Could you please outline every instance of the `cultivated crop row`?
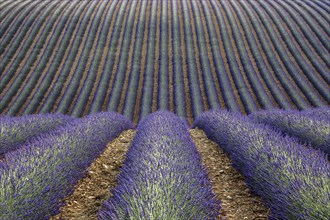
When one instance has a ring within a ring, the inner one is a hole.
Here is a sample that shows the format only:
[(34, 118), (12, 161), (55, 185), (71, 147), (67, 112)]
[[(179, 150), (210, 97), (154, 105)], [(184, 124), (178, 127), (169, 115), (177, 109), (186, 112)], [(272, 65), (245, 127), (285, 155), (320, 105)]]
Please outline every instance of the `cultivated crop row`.
[[(330, 180), (329, 176), (330, 170), (330, 164), (326, 156), (323, 152), (315, 150), (309, 146), (302, 145), (299, 140), (291, 137), (285, 136), (280, 132), (264, 124), (255, 123), (247, 117), (225, 111), (212, 111), (201, 114), (195, 121), (193, 125), (204, 130), (209, 138), (213, 140), (228, 153), (233, 162), (233, 166), (243, 174), (249, 187), (257, 194), (261, 196), (266, 205), (271, 209), (271, 218), (278, 219), (328, 219), (330, 216)], [(310, 126), (307, 121), (297, 120), (301, 125)], [(316, 142), (321, 139), (314, 136)]]
[[(193, 126), (203, 129), (210, 139), (214, 140), (230, 157), (235, 168), (242, 173), (248, 186), (271, 210), (270, 217), (277, 219), (328, 219), (330, 207), (330, 163), (325, 153), (329, 153), (329, 107), (299, 111), (272, 110), (253, 113), (247, 117), (239, 113), (233, 113), (226, 111), (211, 111), (201, 114), (195, 121)], [(115, 113), (99, 113), (79, 119), (62, 115), (32, 115), (21, 117), (2, 117), (0, 143), (4, 144), (0, 149), (10, 148), (2, 157), (0, 163), (0, 219), (46, 219), (58, 213), (64, 197), (72, 193), (73, 187), (79, 179), (85, 176), (86, 169), (101, 153), (108, 142), (116, 137), (124, 130), (132, 128), (132, 123), (124, 117)], [(220, 202), (215, 199), (207, 174), (195, 145), (190, 138), (187, 125), (172, 113), (161, 111), (146, 117), (136, 128), (137, 132), (119, 174), (116, 187), (111, 190), (111, 197), (105, 201), (99, 212), (99, 219), (120, 219), (128, 217), (136, 219), (215, 219), (219, 214)]]
[(112, 191), (113, 196), (108, 201), (104, 202), (103, 206), (99, 214), (100, 219), (122, 219), (126, 218), (131, 219), (215, 219), (219, 213), (220, 203), (216, 199), (211, 189), (211, 185), (207, 177), (206, 170), (202, 167), (201, 159), (185, 125), (180, 119), (172, 113), (164, 112), (158, 112), (150, 115), (143, 120), (137, 128), (137, 133), (127, 154), (120, 174), (118, 178), (118, 185)]
[[(72, 121), (67, 125), (47, 133), (29, 141), (18, 149), (5, 154), (3, 159), (0, 163), (0, 219), (48, 219), (49, 217), (58, 213), (60, 208), (63, 204), (64, 197), (72, 193), (74, 185), (85, 175), (85, 170), (105, 148), (107, 143), (116, 137), (123, 131), (132, 127), (131, 122), (121, 115), (114, 113), (100, 113)], [(44, 121), (55, 122), (64, 116), (45, 117), (31, 116), (31, 122), (34, 118), (36, 123), (45, 129), (51, 127)], [(25, 128), (31, 124), (28, 120), (18, 119), (21, 124), (28, 123), (17, 130), (28, 133)], [(17, 123), (11, 129), (17, 128)], [(21, 132), (17, 132), (19, 136)]]
[(210, 109), (225, 108), (235, 112), (251, 113), (259, 109), (270, 109), (275, 107), (301, 110), (310, 107), (326, 106), (330, 103), (329, 52), (329, 20), (326, 13), (329, 9), (329, 4), (317, 2), (301, 1), (200, 1), (162, 1), (115, 1), (107, 2), (65, 1), (7, 1), (2, 4), (0, 30), (0, 113), (10, 115), (56, 112), (81, 116), (101, 111), (116, 111), (136, 122), (158, 109), (173, 111), (181, 117), (186, 117), (190, 123), (201, 113)]

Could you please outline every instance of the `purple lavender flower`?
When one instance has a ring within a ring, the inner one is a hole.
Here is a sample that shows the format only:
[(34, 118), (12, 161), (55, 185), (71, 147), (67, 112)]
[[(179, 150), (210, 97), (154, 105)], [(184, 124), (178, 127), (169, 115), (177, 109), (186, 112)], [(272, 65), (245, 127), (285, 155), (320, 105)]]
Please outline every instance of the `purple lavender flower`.
[(51, 131), (70, 122), (71, 122), (75, 119), (70, 116), (59, 114), (38, 114), (34, 115), (28, 115), (16, 117), (4, 116), (0, 116), (0, 156), (7, 152), (14, 150), (18, 148), (25, 143), (30, 142), (34, 139), (39, 135), (43, 133)]
[(253, 120), (258, 122), (267, 124), (276, 128), (283, 132), (287, 133), (294, 136), (298, 138), (302, 141), (312, 145), (313, 147), (318, 148), (322, 150), (330, 156), (330, 121), (325, 119), (328, 113), (330, 113), (330, 108), (326, 110), (328, 108), (323, 107), (315, 110), (309, 110), (310, 113), (306, 110), (302, 112), (291, 110), (277, 110), (279, 109), (261, 111), (250, 114), (249, 117)]
[(137, 133), (127, 154), (125, 161), (118, 178), (118, 186), (112, 191), (113, 195), (108, 201), (104, 202), (103, 207), (99, 213), (99, 219), (216, 219), (219, 213), (220, 203), (216, 200), (211, 188), (206, 172), (202, 165), (200, 156), (197, 151), (196, 147), (192, 141), (185, 125), (178, 117), (171, 113), (160, 111), (147, 116), (137, 127)]
[(233, 161), (233, 166), (241, 172), (244, 176), (248, 185), (253, 192), (261, 196), (266, 205), (270, 206), (271, 212), (270, 219), (295, 219), (300, 220), (313, 219), (326, 220), (330, 219), (330, 164), (323, 152), (301, 144), (294, 138), (284, 135), (280, 132), (264, 124), (255, 123), (250, 119), (239, 114), (236, 114), (225, 111), (210, 111), (199, 116), (194, 123), (194, 127), (198, 127), (204, 130), (209, 138), (213, 140), (227, 152)]
[(75, 121), (43, 136), (36, 141), (23, 146), (18, 150), (7, 153), (0, 172), (0, 219), (46, 219), (59, 212), (59, 207), (63, 205), (63, 198), (73, 192), (73, 187), (77, 182), (81, 178), (85, 175), (85, 170), (90, 164), (104, 149), (107, 143), (126, 129), (132, 128), (132, 123), (123, 116), (116, 113), (98, 113)]

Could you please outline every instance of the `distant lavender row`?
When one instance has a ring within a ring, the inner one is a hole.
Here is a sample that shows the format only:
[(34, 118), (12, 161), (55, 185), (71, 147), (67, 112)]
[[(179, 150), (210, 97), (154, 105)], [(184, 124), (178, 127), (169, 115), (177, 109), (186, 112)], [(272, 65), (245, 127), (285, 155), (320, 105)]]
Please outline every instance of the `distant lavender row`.
[(230, 113), (225, 111), (210, 111), (199, 116), (195, 121), (193, 126), (201, 128), (205, 131), (209, 138), (218, 143), (230, 156), (233, 161), (234, 167), (241, 171), (246, 179), (248, 185), (254, 192), (262, 197), (264, 202), (270, 207), (271, 211), (270, 219), (329, 219), (330, 215), (330, 164), (323, 152), (299, 144), (296, 139), (285, 137), (280, 133), (275, 131), (266, 125), (254, 123), (252, 120), (239, 114)]
[(265, 111), (261, 111), (253, 113), (249, 116), (251, 119), (258, 122), (267, 124), (296, 137), (303, 141), (313, 145), (313, 146), (322, 150), (330, 156), (330, 122), (320, 119), (316, 115), (315, 117), (311, 115), (307, 116), (302, 112), (291, 110), (287, 111), (274, 109), (274, 110)]
[(103, 204), (103, 207), (99, 213), (99, 219), (215, 219), (219, 213), (220, 205), (212, 192), (209, 180), (201, 162), (201, 158), (197, 151), (196, 147), (191, 139), (184, 123), (177, 117), (170, 113), (160, 111), (152, 114), (143, 120), (137, 128), (137, 133), (128, 152), (123, 166), (118, 178), (118, 186), (112, 191), (113, 195), (110, 199)]
[(73, 191), (73, 187), (79, 179), (83, 177), (86, 169), (90, 164), (104, 149), (109, 140), (112, 140), (124, 130), (132, 127), (131, 121), (120, 115), (115, 113), (99, 113), (75, 121), (69, 125), (57, 130), (51, 134), (45, 135), (38, 140), (23, 147), (18, 150), (6, 154), (3, 162), (0, 166), (0, 219), (47, 219), (51, 216), (59, 213), (59, 207), (63, 205), (63, 198)]
[(17, 117), (13, 117), (5, 116), (0, 117), (0, 156), (7, 152), (17, 149), (22, 144), (27, 142), (36, 136), (41, 134), (45, 132), (51, 131), (56, 128), (74, 120), (73, 117), (60, 114), (37, 114), (35, 115), (29, 115)]

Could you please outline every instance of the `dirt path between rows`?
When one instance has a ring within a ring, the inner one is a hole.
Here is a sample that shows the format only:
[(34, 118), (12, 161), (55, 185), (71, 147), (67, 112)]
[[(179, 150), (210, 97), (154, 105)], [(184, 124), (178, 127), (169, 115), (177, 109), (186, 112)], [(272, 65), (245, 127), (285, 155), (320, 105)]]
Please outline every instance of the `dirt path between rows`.
[(135, 130), (126, 130), (118, 137), (109, 143), (103, 154), (96, 160), (92, 164), (88, 169), (87, 177), (79, 181), (75, 187), (73, 193), (65, 199), (66, 206), (61, 208), (61, 213), (51, 218), (51, 220), (60, 219), (89, 220), (96, 219), (98, 210), (101, 208), (103, 201), (108, 199), (111, 196), (110, 191), (116, 184), (118, 173), (119, 175), (119, 170), (123, 163), (125, 158), (125, 155), (130, 145), (135, 134)]
[[(263, 220), (268, 218), (268, 210), (261, 202), (259, 198), (251, 194), (245, 184), (244, 179), (231, 165), (231, 161), (225, 153), (215, 143), (208, 139), (204, 132), (198, 129), (191, 129), (190, 134), (197, 147), (202, 157), (202, 161), (207, 169), (208, 174), (213, 190), (217, 197), (222, 202), (220, 214), (217, 219), (236, 220)], [(51, 220), (65, 219), (82, 220), (88, 220), (97, 219), (97, 214), (102, 205), (103, 201), (108, 199), (111, 195), (110, 190), (115, 187), (120, 168), (124, 162), (126, 153), (132, 141), (135, 134), (135, 130), (129, 130), (124, 132), (117, 138), (109, 143), (104, 153), (89, 166), (87, 177), (79, 181), (75, 188), (74, 193), (65, 199), (66, 206), (61, 208), (61, 213), (51, 218)]]

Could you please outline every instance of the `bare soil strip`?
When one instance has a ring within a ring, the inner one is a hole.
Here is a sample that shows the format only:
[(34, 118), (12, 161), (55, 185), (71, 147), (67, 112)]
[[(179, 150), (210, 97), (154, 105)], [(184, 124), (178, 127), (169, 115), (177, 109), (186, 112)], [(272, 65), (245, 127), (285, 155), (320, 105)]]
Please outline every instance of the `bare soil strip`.
[[(190, 134), (202, 158), (202, 162), (206, 168), (213, 190), (217, 197), (222, 203), (221, 211), (218, 219), (224, 218), (227, 220), (263, 220), (267, 219), (269, 211), (261, 202), (259, 197), (251, 194), (245, 184), (244, 179), (231, 165), (231, 161), (229, 158), (217, 144), (208, 139), (204, 132), (198, 129), (191, 129)], [(96, 219), (98, 210), (100, 210), (103, 201), (106, 200), (112, 196), (111, 191), (117, 184), (117, 177), (120, 171), (120, 168), (124, 162), (126, 153), (130, 146), (136, 131), (134, 130), (126, 130), (118, 137), (109, 143), (103, 154), (92, 163), (87, 172), (87, 177), (79, 181), (75, 187), (73, 193), (65, 199), (66, 206), (62, 207), (59, 214), (51, 218), (52, 220), (59, 219), (86, 220)]]
[[(65, 95), (66, 90), (70, 84), (71, 81), (74, 77), (75, 71), (77, 68), (80, 59), (83, 53), (84, 46), (89, 34), (91, 27), (91, 26), (99, 8), (102, 2), (98, 2), (96, 6), (92, 9), (93, 11), (90, 18), (89, 17), (88, 23), (79, 46), (78, 50), (72, 63), (70, 71), (61, 89), (61, 91), (56, 100), (52, 108), (52, 112), (56, 111), (60, 105), (61, 101), (65, 99), (64, 93)], [(68, 61), (66, 62), (70, 62), (72, 61)]]
[(209, 179), (212, 185), (212, 188), (218, 199), (222, 201), (220, 214), (217, 219), (225, 218), (227, 220), (258, 220), (267, 219), (269, 210), (261, 203), (261, 198), (251, 194), (244, 181), (244, 179), (240, 173), (231, 166), (231, 160), (216, 143), (208, 139), (206, 135), (202, 130), (196, 129), (191, 129), (190, 132), (191, 137), (195, 143), (199, 152), (202, 157), (202, 161), (207, 170)]
[(240, 42), (236, 42), (233, 35), (231, 26), (226, 15), (225, 10), (221, 4), (222, 3), (216, 3), (218, 6), (220, 10), (222, 15), (225, 22), (226, 27), (230, 40), (232, 48), (232, 50), (236, 59), (237, 64), (244, 80), (246, 86), (258, 109), (262, 108), (261, 107), (261, 106), (249, 80), (248, 79), (247, 74), (245, 70), (241, 61), (241, 56), (236, 45)]
[[(110, 6), (113, 2), (107, 2), (104, 10), (101, 8), (103, 11), (100, 17), (96, 17), (98, 25), (96, 34), (95, 35), (95, 39), (93, 39), (93, 44), (91, 48), (88, 52), (89, 56), (88, 55), (87, 63), (84, 69), (84, 72), (79, 74), (81, 75), (79, 85), (72, 101), (71, 104), (67, 110), (68, 113), (71, 114), (75, 105), (84, 85), (92, 82), (87, 81), (88, 77), (89, 74), (94, 75), (98, 75), (98, 72), (89, 72), (92, 64), (92, 60), (94, 62), (96, 61), (93, 59), (95, 56), (95, 52), (100, 41), (101, 33), (101, 31), (104, 26), (104, 20), (106, 16)], [(85, 106), (86, 108), (88, 103), (87, 102)], [(104, 8), (104, 5), (100, 6)]]
[[(14, 63), (17, 59), (20, 53), (25, 52), (21, 49), (27, 44), (27, 40), (28, 40), (33, 37), (34, 38), (32, 42), (29, 46), (28, 48), (29, 48), (24, 57), (15, 71), (14, 75), (7, 84), (0, 95), (5, 95), (7, 91), (11, 88), (11, 86), (20, 74), (22, 69), (25, 65), (28, 59), (36, 44), (38, 39), (46, 25), (53, 12), (56, 8), (48, 3), (47, 5), (43, 6), (42, 7), (34, 22), (33, 23), (29, 28), (27, 32), (24, 37), (20, 43), (20, 45), (17, 49), (10, 62), (8, 62), (3, 72), (7, 72), (11, 67), (12, 63)], [(46, 10), (47, 10), (48, 7), (54, 7), (51, 9), (51, 13), (48, 14), (46, 18), (42, 23), (42, 25), (35, 36), (30, 36), (31, 32), (34, 30), (35, 26), (36, 25), (40, 22), (42, 15), (43, 17), (42, 12)], [(18, 92), (17, 90), (15, 97), (19, 94), (20, 94), (20, 90), (22, 89), (22, 85), (19, 90)], [(11, 48), (11, 44), (10, 46), (7, 46), (7, 48)], [(12, 101), (9, 105), (10, 106), (12, 105)], [(38, 10), (40, 9), (36, 9), (34, 10)], [(15, 37), (12, 39), (15, 39), (16, 35)], [(7, 52), (6, 50), (4, 54)], [(15, 99), (10, 99), (13, 100)]]
[(124, 39), (124, 35), (127, 24), (129, 11), (132, 6), (132, 2), (131, 2), (126, 5), (124, 15), (122, 22), (122, 25), (121, 25), (119, 38), (117, 44), (115, 55), (115, 59), (111, 73), (104, 73), (107, 74), (111, 74), (110, 80), (109, 82), (109, 86), (106, 92), (105, 99), (105, 100), (102, 106), (102, 111), (107, 111), (107, 106), (109, 102), (110, 96), (111, 91), (114, 85), (113, 85), (118, 67), (119, 65), (120, 54), (122, 45)]
[[(210, 2), (211, 1), (207, 1), (207, 4), (210, 9), (212, 15), (212, 19), (214, 24), (214, 26), (218, 40), (219, 43), (220, 53), (222, 57), (228, 78), (230, 82), (230, 86), (232, 87), (234, 96), (235, 96), (238, 106), (239, 106), (242, 113), (246, 113), (245, 108), (242, 101), (240, 96), (239, 96), (237, 88), (236, 88), (234, 80), (229, 66), (229, 62), (227, 58), (226, 52), (223, 45), (224, 45), (219, 27), (220, 27), (218, 22), (213, 8)], [(226, 73), (222, 73), (220, 74), (224, 74)]]
[[(192, 101), (192, 95), (190, 94), (188, 73), (187, 62), (186, 46), (185, 41), (185, 34), (183, 22), (184, 18), (183, 17), (182, 5), (181, 7), (182, 2), (178, 2), (178, 13), (179, 19), (180, 33), (180, 37), (181, 57), (182, 61), (183, 79), (184, 86), (186, 105), (186, 116), (190, 125), (191, 124), (193, 123)], [(193, 20), (191, 20), (192, 22), (193, 24)]]
[(226, 106), (223, 95), (221, 91), (218, 77), (216, 72), (215, 65), (212, 52), (211, 43), (210, 37), (208, 32), (207, 23), (203, 9), (201, 5), (201, 2), (197, 1), (198, 6), (200, 13), (202, 24), (203, 26), (207, 49), (207, 54), (210, 64), (210, 66), (215, 86), (219, 100), (221, 108), (226, 108)]
[(135, 130), (126, 130), (118, 137), (109, 143), (105, 151), (98, 159), (94, 161), (88, 169), (87, 177), (79, 181), (75, 187), (73, 194), (72, 194), (65, 199), (66, 206), (62, 207), (59, 214), (51, 218), (53, 220), (57, 219), (86, 220), (96, 219), (98, 210), (101, 208), (103, 201), (108, 199), (111, 195), (110, 190), (116, 185), (117, 177), (119, 173), (119, 170), (124, 161), (126, 153), (130, 145), (135, 134)]
[(113, 13), (109, 29), (107, 35), (105, 47), (103, 48), (101, 60), (97, 72), (96, 78), (91, 92), (89, 95), (88, 99), (87, 104), (84, 110), (83, 115), (87, 115), (89, 113), (91, 105), (93, 101), (93, 99), (96, 93), (102, 77), (102, 74), (110, 74), (108, 73), (103, 72), (103, 69), (105, 65), (108, 51), (110, 47), (110, 45), (111, 39), (113, 35), (114, 27), (119, 10), (121, 4), (117, 4)]
[[(32, 75), (35, 71), (36, 70), (41, 59), (44, 58), (44, 54), (53, 35), (52, 33), (54, 32), (59, 23), (62, 19), (61, 18), (71, 5), (69, 3), (61, 12), (59, 16), (56, 19), (56, 21), (53, 26), (47, 37), (45, 42), (39, 53), (37, 58), (32, 66), (29, 71), (28, 76)], [(45, 76), (45, 74), (40, 74), (40, 76), (38, 79), (38, 80), (30, 92), (29, 91), (30, 94), (26, 99), (24, 103), (20, 109), (18, 113), (18, 115), (22, 115), (25, 109), (30, 102), (31, 100), (34, 96), (34, 94), (38, 93), (38, 90)]]
[(146, 12), (145, 17), (146, 15), (145, 21), (142, 50), (141, 56), (141, 60), (139, 74), (139, 80), (138, 84), (137, 93), (133, 115), (133, 124), (137, 124), (139, 120), (139, 116), (141, 108), (142, 96), (143, 90), (144, 74), (146, 70), (147, 51), (148, 43), (149, 29), (149, 25), (151, 18), (151, 7), (152, 3), (150, 0), (147, 5)]
[(250, 61), (254, 70), (255, 71), (260, 82), (262, 87), (264, 88), (274, 107), (278, 107), (278, 105), (271, 93), (264, 80), (263, 81), (263, 77), (260, 75), (264, 74), (260, 72), (257, 66), (256, 61), (253, 56), (251, 51), (249, 43), (248, 43), (245, 35), (246, 35), (243, 29), (235, 12), (229, 3), (227, 4), (231, 14), (232, 14), (239, 30), (242, 37), (243, 38), (241, 38), (244, 44), (244, 46), (246, 50)]
[(161, 8), (163, 3), (159, 2), (157, 6), (156, 21), (156, 34), (155, 53), (155, 57), (154, 72), (154, 76), (153, 91), (152, 106), (151, 111), (153, 112), (157, 110), (158, 102), (158, 88), (160, 85), (158, 84), (159, 76), (159, 70), (160, 50), (160, 34), (161, 18), (162, 8)]
[(173, 72), (173, 45), (172, 43), (173, 39), (172, 22), (173, 24), (172, 13), (172, 3), (173, 2), (169, 1), (167, 3), (168, 13), (167, 11), (168, 19), (168, 45), (169, 45), (168, 49), (169, 59), (168, 57), (169, 71), (169, 111), (174, 112), (174, 91)]
[[(254, 39), (256, 39), (255, 41), (260, 53), (262, 58), (265, 63), (265, 64), (269, 70), (269, 74), (271, 75), (275, 82), (277, 84), (283, 95), (285, 95), (288, 100), (289, 100), (291, 105), (294, 107), (295, 107), (295, 105), (290, 97), (285, 90), (281, 83), (276, 76), (272, 67), (269, 62), (265, 53), (260, 43), (259, 38), (252, 25), (250, 19), (246, 19), (246, 20), (253, 35)], [(241, 11), (239, 12), (244, 14), (244, 17), (248, 18), (248, 16), (244, 10), (239, 10)], [(236, 4), (238, 7), (239, 5), (240, 4), (233, 3), (230, 4)], [(236, 16), (235, 17), (236, 19)]]
[[(58, 67), (56, 72), (48, 89), (45, 93), (42, 100), (39, 105), (36, 112), (40, 111), (44, 103), (53, 89), (53, 87), (54, 87), (67, 60), (73, 44), (75, 38), (71, 36), (69, 44), (65, 49), (65, 52), (63, 56), (63, 58), (59, 66)], [(63, 38), (65, 37), (66, 31), (65, 31), (68, 27), (73, 16), (79, 16), (78, 22), (77, 23), (74, 29), (72, 36), (76, 36), (79, 29), (79, 25), (82, 21), (87, 11), (91, 4), (91, 2), (88, 3), (88, 4), (84, 6), (83, 12), (77, 15), (76, 13), (80, 5), (80, 4), (75, 8), (73, 12), (71, 12), (70, 16), (62, 31), (60, 38), (61, 39), (57, 41), (54, 51), (58, 51), (61, 47), (61, 43)], [(42, 74), (47, 74), (50, 68), (57, 53), (52, 53), (52, 56), (47, 63), (46, 67)]]

